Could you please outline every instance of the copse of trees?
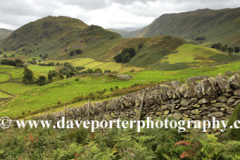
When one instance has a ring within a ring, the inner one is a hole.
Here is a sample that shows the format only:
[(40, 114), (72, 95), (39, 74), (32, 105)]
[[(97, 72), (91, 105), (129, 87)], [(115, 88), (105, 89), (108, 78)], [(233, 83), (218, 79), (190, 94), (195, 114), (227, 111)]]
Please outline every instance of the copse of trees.
[(227, 46), (229, 45), (224, 44), (226, 45), (222, 45), (221, 43), (216, 43), (212, 45), (211, 48), (213, 48), (226, 52), (224, 51), (228, 51), (228, 52), (230, 56), (233, 52), (238, 53), (239, 53), (240, 50), (239, 47), (233, 47), (235, 48), (229, 47)]
[(206, 40), (206, 37), (198, 37), (194, 40), (197, 41), (202, 41)]
[(3, 65), (8, 65), (12, 66), (23, 67), (24, 62), (20, 59), (16, 59), (13, 61), (14, 60), (3, 59), (3, 61), (2, 59), (0, 63)]
[(82, 52), (82, 50), (80, 49), (76, 49), (78, 50), (72, 51), (68, 54), (71, 56), (79, 54), (83, 53)]
[[(55, 66), (55, 63), (53, 62), (49, 63), (38, 63), (39, 66)], [(34, 60), (34, 62), (35, 62), (35, 61)]]
[[(99, 68), (94, 69), (96, 70), (91, 69), (87, 69), (87, 70), (81, 72), (81, 74), (92, 73), (103, 73), (101, 69)], [(105, 70), (104, 74), (105, 73), (109, 73), (112, 71), (110, 70)]]
[(115, 62), (119, 63), (123, 62), (121, 63), (126, 63), (130, 61), (130, 58), (134, 57), (136, 55), (136, 51), (132, 48), (125, 48), (121, 51), (122, 52), (114, 57)]

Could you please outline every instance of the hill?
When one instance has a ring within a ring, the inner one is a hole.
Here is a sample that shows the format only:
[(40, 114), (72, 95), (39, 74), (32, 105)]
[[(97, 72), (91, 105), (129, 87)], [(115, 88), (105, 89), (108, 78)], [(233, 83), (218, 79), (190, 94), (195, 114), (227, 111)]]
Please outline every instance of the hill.
[[(186, 42), (179, 38), (168, 36), (160, 36), (148, 38), (132, 39), (127, 39), (123, 38), (118, 34), (102, 28), (102, 27), (93, 25), (89, 26), (80, 20), (67, 17), (55, 17), (49, 16), (33, 22), (31, 22), (21, 27), (12, 33), (6, 38), (0, 41), (0, 48), (8, 57), (15, 53), (15, 57), (40, 57), (47, 54), (48, 55), (46, 60), (63, 60), (81, 58), (92, 58), (98, 61), (106, 62), (114, 62), (113, 57), (121, 52), (122, 49), (129, 47), (134, 48), (137, 52), (137, 54), (126, 66), (132, 65), (142, 67), (152, 67), (152, 64), (159, 60), (164, 56), (171, 53), (170, 52)], [(75, 51), (79, 49), (83, 50), (81, 54), (70, 55), (70, 51)], [(139, 43), (143, 44), (142, 49), (138, 48)], [(157, 69), (157, 64), (154, 69)]]
[[(177, 53), (176, 49), (186, 43), (183, 39), (171, 36), (160, 36), (140, 38), (135, 38), (127, 39), (122, 37), (118, 34), (102, 28), (102, 27), (93, 25), (89, 26), (80, 20), (68, 17), (55, 17), (49, 16), (27, 24), (21, 27), (12, 33), (6, 38), (0, 41), (0, 50), (8, 56), (15, 54), (15, 57), (20, 57), (30, 59), (47, 55), (45, 60), (65, 60), (81, 58), (90, 58), (101, 62), (96, 62), (93, 64), (86, 65), (87, 68), (95, 68), (101, 65), (106, 65), (103, 68), (107, 70), (107, 66), (111, 66), (116, 64), (107, 65), (106, 62), (114, 62), (114, 57), (118, 54), (125, 48), (134, 48), (137, 53), (128, 63), (121, 65), (121, 71), (125, 67), (138, 67), (147, 69), (170, 70), (180, 69), (212, 63), (220, 62), (223, 57), (230, 59), (228, 56), (221, 52), (212, 50), (208, 48), (199, 48), (195, 44), (190, 47), (193, 50), (187, 50), (187, 53), (192, 56), (187, 56), (185, 52), (179, 52), (178, 57), (182, 57), (183, 62), (173, 63), (167, 61), (166, 56)], [(195, 59), (197, 56), (199, 60), (190, 62), (185, 60), (183, 60), (189, 57)], [(76, 50), (81, 48), (81, 53), (72, 55), (69, 53), (77, 51)], [(217, 54), (222, 56), (216, 60), (216, 57), (210, 57), (209, 55), (213, 56)], [(75, 62), (80, 66), (85, 65), (80, 63), (84, 61)], [(180, 49), (182, 50), (189, 47), (185, 45)], [(211, 54), (204, 56), (202, 55), (206, 52)], [(200, 49), (196, 54), (191, 52)], [(139, 48), (139, 44), (143, 44), (141, 48)]]
[(12, 30), (11, 30), (0, 28), (0, 40), (4, 39), (5, 38), (11, 34), (12, 32)]
[(219, 42), (234, 47), (240, 44), (240, 32), (239, 28), (240, 24), (240, 7), (235, 9), (227, 9), (217, 10), (203, 9), (194, 11), (175, 14), (165, 14), (156, 19), (148, 26), (139, 30), (131, 32), (127, 32), (121, 33), (124, 37), (128, 38), (137, 37), (145, 37), (163, 35), (169, 35), (178, 37), (190, 40), (194, 40), (198, 37), (206, 37), (206, 40), (202, 42), (204, 46), (209, 46), (214, 43), (218, 43)]

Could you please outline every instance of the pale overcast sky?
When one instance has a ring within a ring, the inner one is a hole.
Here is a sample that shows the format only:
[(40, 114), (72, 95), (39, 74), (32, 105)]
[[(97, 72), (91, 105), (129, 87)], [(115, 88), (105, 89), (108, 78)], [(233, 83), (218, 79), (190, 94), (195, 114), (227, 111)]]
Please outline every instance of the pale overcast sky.
[(93, 24), (101, 26), (104, 28), (122, 28), (129, 27), (140, 28), (149, 24), (155, 19), (165, 13), (176, 13), (190, 11), (207, 8), (212, 9), (235, 8), (240, 7), (240, 0), (0, 0), (0, 28), (12, 29), (14, 30), (29, 22), (45, 17), (49, 15), (54, 16), (67, 16), (80, 19), (89, 25)]

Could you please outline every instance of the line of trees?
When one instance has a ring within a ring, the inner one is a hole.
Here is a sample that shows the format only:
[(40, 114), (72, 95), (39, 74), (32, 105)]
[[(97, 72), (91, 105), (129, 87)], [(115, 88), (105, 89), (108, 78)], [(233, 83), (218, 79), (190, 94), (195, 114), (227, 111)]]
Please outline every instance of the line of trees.
[(222, 51), (225, 52), (227, 51), (229, 54), (230, 56), (233, 52), (238, 53), (239, 53), (240, 50), (239, 47), (236, 47), (232, 48), (234, 47), (229, 47), (225, 44), (226, 45), (222, 45), (221, 43), (216, 43), (212, 45), (211, 48), (214, 48)]
[(24, 68), (23, 77), (23, 83), (27, 84), (31, 84), (31, 83), (35, 82), (40, 86), (44, 86), (42, 85), (48, 84), (54, 81), (59, 79), (60, 80), (64, 79), (65, 78), (63, 74), (61, 74), (54, 70), (49, 71), (48, 75), (47, 77), (42, 75), (37, 78), (38, 79), (34, 78), (34, 74), (33, 73), (30, 69), (26, 68)]
[(3, 61), (2, 59), (0, 63), (3, 65), (7, 65), (20, 67), (24, 67), (24, 63), (21, 59), (17, 59), (13, 60), (3, 59)]

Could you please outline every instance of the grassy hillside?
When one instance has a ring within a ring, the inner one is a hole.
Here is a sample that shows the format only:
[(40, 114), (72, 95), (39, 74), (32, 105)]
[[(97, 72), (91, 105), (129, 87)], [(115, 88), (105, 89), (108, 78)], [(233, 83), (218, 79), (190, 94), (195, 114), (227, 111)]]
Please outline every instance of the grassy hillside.
[[(116, 71), (129, 71), (132, 69), (124, 69), (124, 67), (133, 67), (162, 70), (172, 70), (190, 68), (188, 67), (202, 65), (206, 63), (206, 56), (208, 59), (208, 63), (213, 63), (221, 61), (223, 59), (231, 60), (228, 55), (206, 48), (200, 48), (192, 45), (190, 51), (186, 45), (181, 48), (179, 53), (175, 54), (177, 48), (186, 43), (183, 39), (170, 36), (160, 36), (141, 38), (133, 38), (129, 39), (123, 38), (118, 34), (104, 29), (98, 26), (88, 26), (80, 20), (67, 17), (53, 17), (49, 16), (27, 24), (16, 30), (9, 36), (0, 42), (0, 49), (8, 56), (15, 54), (15, 57), (25, 57), (24, 60), (31, 60), (31, 58), (40, 59), (41, 54), (42, 56), (48, 53), (47, 61), (51, 60), (58, 61), (62, 60), (69, 61), (74, 60), (73, 66), (83, 66), (86, 68), (102, 68), (104, 70), (110, 69)], [(123, 48), (127, 48), (129, 47), (134, 48), (138, 54), (135, 57), (131, 58), (129, 62), (125, 64), (118, 64), (114, 63), (113, 57), (121, 52)], [(30, 66), (30, 69), (46, 74), (50, 68), (34, 66)], [(178, 63), (173, 64), (167, 60), (168, 56), (171, 58), (172, 57), (178, 55)], [(70, 51), (76, 51), (77, 49), (81, 49), (83, 53), (70, 56)], [(194, 54), (194, 59), (199, 59), (192, 61), (186, 55), (187, 54)], [(144, 44), (142, 48), (137, 48), (140, 43)], [(192, 12), (197, 15), (204, 11), (197, 11), (198, 13)], [(182, 13), (186, 17), (188, 17), (188, 13)], [(164, 23), (164, 26), (169, 29), (168, 25)], [(144, 36), (148, 35), (148, 32), (144, 32)], [(75, 60), (85, 58), (81, 61)], [(88, 63), (86, 58), (90, 58)], [(208, 14), (204, 12), (203, 16)], [(168, 20), (172, 23), (171, 18)], [(171, 28), (168, 32), (172, 32)], [(213, 12), (210, 9), (209, 12)], [(144, 29), (151, 27), (149, 26)], [(95, 61), (91, 63), (90, 61)]]
[(132, 32), (124, 33), (123, 36), (124, 37), (126, 33), (128, 38), (137, 37), (145, 37), (163, 35), (169, 35), (183, 38), (184, 39), (194, 40), (198, 37), (206, 37), (206, 40), (202, 42), (204, 46), (209, 46), (214, 43), (219, 42), (234, 47), (240, 45), (240, 32), (239, 28), (240, 24), (240, 7), (235, 9), (229, 9), (215, 10), (205, 9), (194, 11), (175, 14), (165, 14), (156, 19), (148, 26), (140, 30)]
[[(198, 67), (175, 71), (155, 71), (147, 70), (136, 73), (126, 73), (134, 78), (128, 81), (124, 81), (106, 76), (94, 77), (82, 77), (77, 81), (73, 78), (55, 82), (44, 86), (30, 85), (24, 87), (22, 83), (15, 87), (16, 84), (10, 83), (0, 85), (0, 89), (13, 94), (18, 95), (9, 102), (8, 102), (6, 106), (1, 108), (0, 112), (0, 116), (7, 116), (12, 117), (19, 116), (23, 116), (22, 111), (26, 117), (29, 114), (42, 112), (47, 111), (58, 108), (61, 110), (63, 109), (62, 105), (66, 105), (68, 107), (76, 107), (85, 103), (87, 99), (79, 101), (76, 101), (77, 97), (87, 96), (90, 94), (94, 95), (100, 99), (96, 98), (97, 101), (101, 101), (111, 97), (113, 92), (120, 91), (124, 92), (116, 92), (119, 93), (115, 96), (132, 92), (131, 88), (137, 84), (146, 84), (157, 83), (167, 81), (178, 80), (183, 83), (186, 78), (201, 75), (215, 76), (219, 73), (224, 73), (227, 71), (238, 71), (240, 66), (238, 62), (226, 64), (213, 67)], [(105, 88), (106, 91), (101, 98), (99, 96), (98, 92), (101, 91), (102, 92)], [(114, 90), (117, 85), (118, 90)], [(139, 88), (134, 89), (141, 89), (141, 85)], [(16, 88), (17, 90), (13, 89)]]
[[(159, 36), (150, 38), (130, 39), (122, 38), (119, 34), (106, 30), (101, 27), (92, 25), (93, 26), (88, 26), (80, 20), (67, 17), (53, 17), (49, 16), (27, 24), (16, 30), (9, 36), (0, 42), (0, 50), (9, 57), (10, 55), (15, 54), (15, 57), (26, 57), (25, 60), (31, 60), (31, 57), (40, 59), (40, 55), (48, 54), (47, 60), (64, 60), (80, 58), (92, 58), (100, 62), (89, 64), (88, 68), (95, 68), (105, 63), (99, 63), (102, 62), (113, 62), (113, 57), (121, 52), (122, 48), (132, 47), (137, 51), (137, 55), (125, 66), (134, 66), (146, 68), (152, 68), (156, 69), (157, 65), (152, 65), (155, 61), (160, 59), (167, 54), (186, 42), (182, 39), (169, 36)], [(70, 57), (70, 52), (77, 49), (81, 49), (83, 54), (78, 54)], [(138, 50), (138, 43), (145, 43), (142, 49)], [(109, 68), (105, 64), (105, 68)]]
[(11, 34), (12, 32), (12, 30), (11, 30), (0, 28), (0, 40), (4, 39), (5, 38)]
[[(1, 91), (3, 91), (16, 96), (17, 95), (34, 88), (38, 87), (38, 85), (34, 84), (30, 85), (26, 85), (22, 83), (21, 84), (24, 70), (23, 68), (16, 68), (12, 66), (2, 65), (0, 65), (0, 82), (5, 82), (0, 84), (0, 98), (12, 97), (12, 96), (2, 93)], [(38, 78), (38, 76), (42, 75), (44, 75), (35, 70), (33, 70), (34, 78)], [(12, 81), (14, 82), (9, 82)]]

